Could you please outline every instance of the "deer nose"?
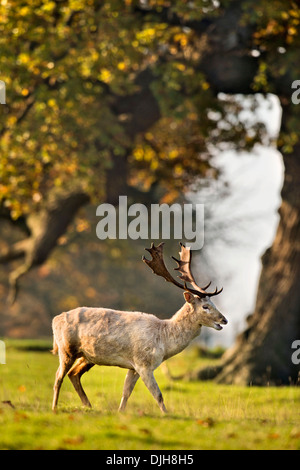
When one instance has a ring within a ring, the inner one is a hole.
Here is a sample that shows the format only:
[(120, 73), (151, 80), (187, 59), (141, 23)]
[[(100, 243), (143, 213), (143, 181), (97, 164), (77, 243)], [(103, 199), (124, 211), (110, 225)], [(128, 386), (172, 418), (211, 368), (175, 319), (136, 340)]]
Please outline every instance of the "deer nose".
[(226, 325), (228, 322), (228, 321), (224, 316), (222, 319), (222, 324)]

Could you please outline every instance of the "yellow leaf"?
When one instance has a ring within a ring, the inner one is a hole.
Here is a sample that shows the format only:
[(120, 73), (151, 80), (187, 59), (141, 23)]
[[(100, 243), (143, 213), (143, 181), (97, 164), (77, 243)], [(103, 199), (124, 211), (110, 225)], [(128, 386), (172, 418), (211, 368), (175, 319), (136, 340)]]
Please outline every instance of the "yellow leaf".
[(175, 189), (168, 192), (161, 198), (160, 203), (172, 204), (178, 197), (179, 194), (177, 190), (176, 191)]
[(292, 26), (288, 28), (288, 34), (292, 36), (296, 35), (297, 33), (297, 29), (294, 27)]
[[(297, 9), (293, 9), (289, 10), (290, 17), (291, 16), (295, 18), (300, 18), (300, 11), (299, 9), (295, 10)], [(282, 14), (283, 16), (283, 13)], [(287, 13), (286, 14), (287, 16)]]
[(170, 159), (174, 159), (178, 157), (179, 153), (178, 150), (175, 149), (169, 152), (169, 157)]
[(206, 90), (210, 88), (210, 84), (208, 82), (204, 81), (205, 82), (202, 82), (201, 86), (203, 90)]
[(150, 166), (152, 170), (156, 170), (158, 168), (159, 164), (157, 160), (152, 160), (150, 164)]
[(289, 18), (289, 14), (286, 12), (281, 12), (281, 15), (282, 19), (287, 20)]
[(8, 187), (6, 186), (0, 185), (0, 195), (2, 195), (2, 196), (8, 193)]
[(126, 69), (126, 63), (124, 62), (119, 62), (117, 66), (120, 71), (121, 69), (121, 71)]
[(135, 159), (135, 160), (139, 161), (143, 160), (144, 154), (143, 148), (142, 147), (138, 147), (133, 151), (133, 155)]
[(105, 83), (110, 83), (112, 79), (112, 75), (110, 71), (108, 69), (104, 68), (105, 69), (102, 69), (99, 75), (99, 79)]
[(56, 103), (57, 102), (53, 99), (49, 99), (47, 103), (49, 107), (53, 107), (51, 108), (55, 107)]
[(9, 118), (8, 116), (7, 122), (9, 126), (11, 126), (15, 124), (17, 120), (17, 117), (15, 116), (10, 116)]
[(185, 71), (186, 70), (186, 66), (185, 65), (181, 63), (177, 63), (176, 66), (177, 69), (181, 71)]
[(19, 9), (19, 13), (21, 16), (25, 16), (30, 12), (30, 8), (27, 6), (25, 6)]
[(27, 64), (30, 60), (30, 59), (29, 55), (25, 53), (20, 53), (22, 54), (19, 54), (18, 58), (18, 62), (22, 64)]
[(184, 171), (182, 166), (180, 165), (175, 165), (174, 170), (175, 177), (176, 176), (180, 176), (182, 175)]

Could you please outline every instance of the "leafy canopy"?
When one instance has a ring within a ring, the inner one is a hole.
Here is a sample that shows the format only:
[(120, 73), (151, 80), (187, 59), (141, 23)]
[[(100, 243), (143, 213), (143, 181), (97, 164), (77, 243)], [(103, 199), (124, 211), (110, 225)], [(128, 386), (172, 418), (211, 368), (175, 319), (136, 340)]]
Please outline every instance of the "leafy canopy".
[[(251, 128), (237, 118), (241, 105), (229, 97), (216, 97), (198, 66), (207, 43), (204, 36), (191, 26), (208, 16), (218, 15), (230, 2), (198, 0), (192, 3), (186, 0), (142, 2), (148, 7), (143, 8), (139, 2), (131, 0), (24, 0), (2, 0), (0, 6), (0, 38), (1, 60), (0, 78), (7, 84), (7, 105), (1, 107), (0, 203), (4, 204), (14, 219), (31, 211), (33, 207), (40, 204), (54, 188), (70, 189), (77, 185), (93, 197), (105, 199), (106, 171), (112, 167), (112, 156), (128, 159), (129, 165), (128, 183), (146, 192), (157, 181), (164, 187), (167, 199), (171, 199), (196, 177), (212, 174), (210, 163), (210, 148), (223, 142), (250, 149), (261, 137), (262, 127)], [(253, 37), (263, 54), (259, 71), (254, 83), (258, 91), (266, 88), (267, 70), (274, 68), (279, 47), (286, 48), (298, 40), (299, 8), (292, 2), (288, 11), (283, 0), (276, 2), (278, 8), (268, 1), (255, 2), (257, 6), (245, 21), (261, 24)], [(141, 88), (138, 79), (145, 70), (151, 74), (150, 90), (159, 106), (160, 117), (149, 129), (136, 135), (128, 130), (128, 114), (118, 112), (118, 104), (124, 97), (137, 96)]]

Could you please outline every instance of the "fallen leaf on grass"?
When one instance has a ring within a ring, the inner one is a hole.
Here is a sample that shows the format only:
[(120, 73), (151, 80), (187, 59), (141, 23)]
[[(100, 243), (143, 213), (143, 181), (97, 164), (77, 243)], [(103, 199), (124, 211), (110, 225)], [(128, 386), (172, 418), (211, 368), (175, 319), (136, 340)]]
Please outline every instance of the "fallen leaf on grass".
[(200, 419), (197, 420), (197, 424), (207, 428), (209, 427), (213, 427), (215, 425), (215, 421), (211, 418), (209, 417), (205, 419), (204, 420)]
[(128, 430), (128, 426), (124, 425), (119, 425), (118, 428), (122, 430)]
[(293, 438), (300, 439), (300, 430), (298, 429), (293, 429), (290, 434), (290, 437)]
[(259, 422), (260, 424), (264, 425), (269, 423), (270, 421), (270, 420), (263, 418), (265, 419), (260, 419)]
[(26, 415), (27, 414), (22, 412), (16, 411), (14, 415), (14, 420), (15, 422), (19, 422), (19, 421), (28, 419), (28, 416)]
[(274, 439), (274, 440), (279, 438), (281, 436), (277, 433), (270, 433), (268, 436), (269, 439)]
[(146, 428), (140, 428), (139, 431), (144, 434), (146, 435), (150, 435), (152, 434), (151, 431)]
[(82, 436), (74, 436), (76, 437), (72, 437), (64, 438), (63, 441), (66, 444), (74, 445), (78, 445), (84, 442), (84, 437)]

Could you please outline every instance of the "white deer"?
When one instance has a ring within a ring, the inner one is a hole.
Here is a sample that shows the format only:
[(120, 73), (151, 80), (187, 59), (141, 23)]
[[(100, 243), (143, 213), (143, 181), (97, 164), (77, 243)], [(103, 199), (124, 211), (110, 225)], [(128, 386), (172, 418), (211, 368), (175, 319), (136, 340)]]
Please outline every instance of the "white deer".
[[(190, 268), (191, 260), (191, 250), (181, 245), (180, 260), (176, 260), (183, 284), (174, 279), (168, 271), (163, 261), (163, 242), (156, 247), (152, 244), (151, 249), (146, 249), (152, 256), (151, 262), (143, 257), (143, 261), (158, 275), (163, 277), (169, 282), (184, 290), (183, 294), (186, 302), (180, 310), (170, 319), (160, 319), (154, 315), (138, 312), (127, 312), (103, 308), (94, 308), (82, 307), (60, 314), (53, 319), (53, 353), (59, 353), (60, 364), (56, 374), (52, 410), (56, 409), (61, 385), (67, 373), (84, 406), (92, 407), (82, 387), (80, 380), (82, 375), (95, 365), (117, 366), (128, 370), (125, 380), (119, 411), (124, 411), (128, 400), (139, 377), (140, 377), (157, 402), (162, 412), (166, 412), (162, 394), (153, 375), (154, 370), (165, 360), (177, 354), (187, 347), (195, 337), (199, 335), (202, 326), (212, 327), (217, 330), (221, 330), (223, 325), (227, 324), (227, 320), (218, 310), (209, 298), (220, 293), (222, 289), (209, 293), (205, 291), (210, 284), (204, 288), (199, 287), (196, 283)], [(188, 288), (187, 283), (191, 284), (194, 288)]]

